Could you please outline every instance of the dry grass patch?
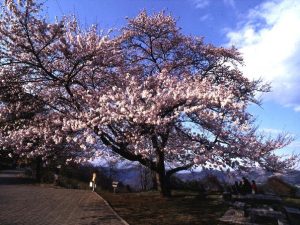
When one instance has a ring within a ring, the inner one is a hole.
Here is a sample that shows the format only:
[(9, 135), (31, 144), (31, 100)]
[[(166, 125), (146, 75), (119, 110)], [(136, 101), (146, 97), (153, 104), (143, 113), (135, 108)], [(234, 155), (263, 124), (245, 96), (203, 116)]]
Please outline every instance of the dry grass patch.
[(217, 219), (223, 215), (227, 208), (220, 196), (214, 195), (209, 196), (206, 198), (202, 198), (195, 194), (177, 193), (176, 192), (172, 198), (161, 198), (157, 192), (131, 193), (122, 193), (114, 194), (106, 192), (100, 192), (101, 196), (108, 201), (117, 212), (123, 218), (131, 225), (176, 225), (190, 225), (197, 224), (201, 225), (208, 224), (206, 225), (218, 224)]
[(283, 199), (284, 203), (284, 205), (291, 207), (299, 208), (300, 210), (300, 199), (298, 198), (292, 198), (288, 197)]

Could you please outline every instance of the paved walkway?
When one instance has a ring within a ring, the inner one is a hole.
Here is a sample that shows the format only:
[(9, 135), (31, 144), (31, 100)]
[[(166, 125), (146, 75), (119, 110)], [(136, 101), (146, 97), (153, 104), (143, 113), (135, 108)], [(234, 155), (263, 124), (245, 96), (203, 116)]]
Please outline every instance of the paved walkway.
[(106, 204), (103, 199), (94, 192), (82, 190), (65, 189), (40, 187), (35, 185), (25, 184), (20, 184), (21, 182), (14, 184), (14, 182), (23, 178), (18, 178), (20, 175), (11, 171), (0, 172), (0, 225), (125, 225)]

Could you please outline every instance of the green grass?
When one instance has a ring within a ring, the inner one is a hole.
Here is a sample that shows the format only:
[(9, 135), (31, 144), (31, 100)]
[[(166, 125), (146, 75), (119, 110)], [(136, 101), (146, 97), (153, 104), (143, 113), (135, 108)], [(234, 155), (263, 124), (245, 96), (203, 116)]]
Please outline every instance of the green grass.
[(131, 225), (176, 225), (192, 225), (194, 224), (205, 225), (203, 224), (212, 225), (218, 224), (218, 220), (224, 213), (228, 207), (223, 203), (221, 197), (216, 195), (213, 195), (203, 198), (193, 193), (176, 192), (172, 198), (161, 198), (157, 192), (129, 193), (119, 193), (115, 194), (106, 192), (100, 192), (100, 195), (109, 202), (116, 212)]

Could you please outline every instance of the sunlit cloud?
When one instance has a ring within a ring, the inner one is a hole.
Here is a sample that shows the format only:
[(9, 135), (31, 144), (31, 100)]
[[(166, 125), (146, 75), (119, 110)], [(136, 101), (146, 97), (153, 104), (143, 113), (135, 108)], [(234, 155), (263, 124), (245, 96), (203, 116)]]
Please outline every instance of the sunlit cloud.
[(300, 41), (300, 2), (297, 0), (272, 0), (264, 3), (251, 10), (248, 14), (245, 20), (240, 22), (237, 28), (226, 33), (229, 40), (228, 45), (234, 45), (240, 49), (244, 57), (245, 65), (242, 69), (246, 76), (256, 79), (260, 78), (272, 84), (272, 93), (265, 95), (266, 99), (278, 102), (284, 106), (291, 107), (296, 111), (300, 111)]

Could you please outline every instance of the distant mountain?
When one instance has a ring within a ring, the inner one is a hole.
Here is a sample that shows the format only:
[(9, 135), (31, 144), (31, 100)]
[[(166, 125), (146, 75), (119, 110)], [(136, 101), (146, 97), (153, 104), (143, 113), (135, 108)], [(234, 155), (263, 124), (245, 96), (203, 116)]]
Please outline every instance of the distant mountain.
[[(270, 176), (276, 176), (280, 177), (285, 181), (293, 185), (300, 186), (300, 170), (291, 170), (284, 174), (268, 172), (258, 168), (252, 168), (249, 172), (245, 173), (241, 173), (234, 171), (228, 173), (217, 170), (209, 170), (209, 169), (198, 171), (177, 173), (176, 176), (183, 181), (199, 180), (200, 181), (209, 175), (212, 175), (218, 178), (221, 183), (228, 183), (232, 184), (236, 181), (240, 181), (244, 175), (246, 177), (250, 180), (254, 180), (258, 183), (265, 183)], [(139, 167), (130, 167), (128, 168), (124, 168), (114, 169), (113, 176), (112, 176), (114, 180), (119, 181), (126, 185), (130, 185), (134, 189), (138, 190), (141, 189), (141, 184), (140, 171)], [(107, 168), (102, 168), (102, 172), (104, 170), (107, 175), (112, 175), (111, 171)]]
[(107, 177), (111, 177), (114, 181), (122, 182), (125, 185), (129, 185), (132, 189), (139, 190), (141, 189), (141, 181), (139, 167), (118, 168), (113, 168), (113, 169), (106, 167), (101, 167), (100, 171), (104, 172)]
[(117, 175), (117, 179), (123, 183), (123, 184), (127, 184), (131, 186), (132, 188), (136, 189), (140, 189), (141, 187), (141, 183), (140, 172), (138, 168), (136, 167), (129, 167), (131, 168), (121, 169), (123, 170), (118, 170)]

